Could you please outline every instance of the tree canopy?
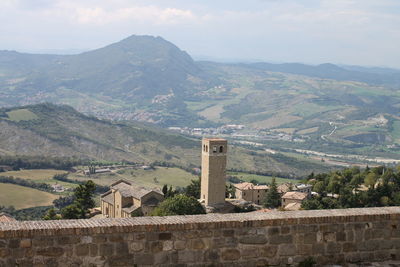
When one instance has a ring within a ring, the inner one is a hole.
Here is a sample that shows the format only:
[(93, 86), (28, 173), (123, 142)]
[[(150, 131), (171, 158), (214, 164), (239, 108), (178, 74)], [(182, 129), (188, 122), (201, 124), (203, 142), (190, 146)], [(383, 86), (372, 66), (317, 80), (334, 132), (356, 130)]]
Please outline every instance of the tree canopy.
[(278, 192), (277, 188), (276, 179), (273, 177), (267, 193), (266, 194), (264, 202), (264, 206), (267, 208), (276, 208), (280, 206), (281, 204), (281, 198), (279, 193)]
[(93, 198), (94, 193), (96, 189), (96, 184), (90, 180), (85, 183), (80, 185), (75, 189), (74, 194), (74, 199), (73, 203), (65, 207), (61, 210), (61, 214), (64, 219), (82, 219), (87, 218), (88, 213), (91, 208), (95, 207), (95, 202)]
[(317, 192), (319, 195), (302, 203), (302, 209), (321, 209), (344, 208), (369, 207), (391, 206), (400, 205), (400, 169), (395, 169), (382, 166), (378, 167), (370, 168), (368, 167), (362, 171), (359, 167), (348, 168), (342, 170), (319, 174), (309, 177), (308, 183), (313, 184), (313, 191)]
[(198, 201), (198, 200), (193, 197), (181, 194), (179, 194), (167, 199), (166, 199), (152, 212), (151, 216), (160, 216), (181, 215), (204, 214), (206, 213), (202, 205)]

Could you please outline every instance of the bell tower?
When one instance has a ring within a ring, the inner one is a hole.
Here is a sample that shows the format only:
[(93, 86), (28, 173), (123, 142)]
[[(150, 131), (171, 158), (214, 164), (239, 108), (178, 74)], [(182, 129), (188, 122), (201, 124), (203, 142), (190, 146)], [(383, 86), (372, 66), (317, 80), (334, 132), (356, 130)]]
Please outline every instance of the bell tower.
[(204, 138), (202, 141), (202, 157), (201, 180), (201, 194), (200, 198), (204, 202), (206, 206), (211, 206), (217, 204), (225, 204), (226, 176), (227, 152), (227, 140), (223, 139), (212, 139)]

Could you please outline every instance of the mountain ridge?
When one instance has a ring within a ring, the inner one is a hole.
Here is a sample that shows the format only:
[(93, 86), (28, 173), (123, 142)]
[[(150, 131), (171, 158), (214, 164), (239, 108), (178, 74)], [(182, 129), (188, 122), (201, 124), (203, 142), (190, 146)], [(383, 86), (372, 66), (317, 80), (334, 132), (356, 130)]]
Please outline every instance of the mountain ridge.
[[(130, 161), (148, 164), (155, 162), (167, 162), (188, 168), (198, 167), (200, 163), (201, 143), (199, 139), (189, 137), (176, 134), (164, 129), (137, 123), (108, 121), (85, 115), (66, 105), (56, 105), (48, 103), (35, 105), (0, 109), (0, 155), (22, 155), (33, 156), (39, 154), (43, 156), (70, 157), (111, 161)], [(281, 155), (274, 156), (262, 151), (254, 151), (241, 147), (230, 145), (229, 168), (231, 169), (274, 173), (294, 177), (304, 176), (308, 175), (310, 169), (319, 172), (330, 170), (328, 166), (317, 162), (301, 161)]]

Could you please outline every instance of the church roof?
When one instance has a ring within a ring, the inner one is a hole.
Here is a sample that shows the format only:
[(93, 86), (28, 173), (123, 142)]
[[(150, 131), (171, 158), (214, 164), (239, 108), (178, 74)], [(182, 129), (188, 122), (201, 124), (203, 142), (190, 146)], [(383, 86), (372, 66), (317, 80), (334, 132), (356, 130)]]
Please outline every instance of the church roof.
[(266, 185), (255, 185), (251, 183), (247, 182), (242, 182), (244, 183), (234, 184), (233, 185), (234, 187), (240, 190), (266, 190), (270, 188)]
[(0, 214), (0, 222), (10, 222), (15, 221), (17, 220), (10, 215), (6, 213), (2, 212)]

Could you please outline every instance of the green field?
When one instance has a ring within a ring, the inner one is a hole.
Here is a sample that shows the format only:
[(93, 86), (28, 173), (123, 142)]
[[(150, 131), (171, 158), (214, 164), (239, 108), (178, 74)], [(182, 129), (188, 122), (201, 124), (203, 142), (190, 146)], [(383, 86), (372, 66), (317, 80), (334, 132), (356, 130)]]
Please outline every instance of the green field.
[(397, 121), (397, 120), (393, 122), (393, 130), (391, 132), (392, 137), (395, 139), (396, 143), (400, 143), (400, 121)]
[(19, 110), (14, 110), (6, 113), (8, 116), (9, 120), (14, 121), (26, 121), (31, 120), (38, 119), (38, 116), (29, 110), (27, 109), (17, 109)]
[(2, 176), (12, 176), (16, 178), (31, 180), (38, 183), (44, 183), (52, 185), (53, 184), (60, 184), (66, 187), (72, 188), (76, 187), (76, 184), (73, 184), (55, 180), (53, 177), (55, 174), (59, 174), (66, 173), (66, 171), (50, 169), (33, 169), (35, 170), (30, 170), (10, 171), (1, 173)]
[(45, 192), (30, 188), (12, 184), (0, 183), (0, 206), (13, 206), (17, 209), (21, 209), (26, 208), (38, 206), (47, 206), (52, 205), (53, 200), (58, 198), (58, 196)]
[[(271, 176), (265, 176), (253, 174), (246, 173), (240, 172), (229, 172), (226, 174), (233, 176), (234, 176), (244, 181), (249, 182), (252, 180), (256, 180), (261, 183), (269, 183), (271, 182), (273, 177)], [(289, 179), (276, 177), (276, 183), (278, 184), (287, 183), (285, 182), (298, 183), (299, 181), (300, 180)]]
[(70, 174), (69, 178), (83, 181), (92, 180), (98, 184), (107, 186), (118, 180), (123, 179), (130, 181), (137, 185), (151, 188), (156, 187), (161, 188), (165, 184), (171, 185), (175, 187), (178, 186), (183, 187), (189, 184), (192, 179), (196, 179), (197, 177), (181, 169), (177, 168), (156, 167), (156, 170), (130, 169), (126, 169), (111, 173), (93, 175), (89, 177), (82, 174)]

